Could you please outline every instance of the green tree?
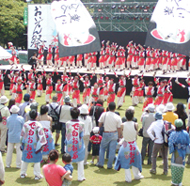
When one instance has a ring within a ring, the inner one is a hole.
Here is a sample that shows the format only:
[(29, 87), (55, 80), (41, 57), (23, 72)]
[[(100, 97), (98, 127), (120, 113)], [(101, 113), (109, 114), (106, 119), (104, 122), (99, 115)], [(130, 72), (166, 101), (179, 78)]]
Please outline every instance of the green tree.
[(28, 6), (27, 5), (24, 1), (18, 0), (1, 0), (0, 3), (0, 43), (3, 47), (9, 41), (13, 42), (14, 45), (18, 47), (19, 46), (25, 46), (26, 48), (26, 43), (27, 39), (26, 34), (25, 34), (27, 30), (26, 26), (23, 25), (23, 19), (24, 7)]

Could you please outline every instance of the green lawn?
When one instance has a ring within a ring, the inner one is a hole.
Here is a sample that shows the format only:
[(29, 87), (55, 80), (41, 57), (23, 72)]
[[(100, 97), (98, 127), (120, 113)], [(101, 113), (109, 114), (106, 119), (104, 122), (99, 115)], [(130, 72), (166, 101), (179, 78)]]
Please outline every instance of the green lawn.
[[(133, 179), (132, 183), (126, 183), (124, 175), (124, 169), (122, 169), (118, 172), (114, 170), (100, 169), (96, 166), (90, 165), (85, 166), (85, 173), (86, 181), (82, 182), (82, 183), (77, 181), (77, 168), (75, 163), (74, 165), (74, 169), (72, 185), (75, 186), (79, 185), (90, 186), (96, 186), (98, 185), (103, 186), (116, 185), (120, 186), (125, 185), (152, 186), (166, 186), (171, 185), (171, 175), (170, 168), (168, 176), (162, 175), (163, 171), (162, 166), (162, 159), (158, 158), (157, 163), (157, 175), (153, 175), (149, 174), (149, 169), (152, 167), (148, 165), (143, 165), (142, 173), (145, 178), (139, 181)], [(34, 179), (32, 163), (28, 167), (27, 176), (24, 180), (20, 178), (20, 170), (16, 169), (15, 160), (16, 162), (16, 155), (14, 151), (12, 168), (5, 168), (6, 173), (5, 174), (5, 186), (31, 185), (40, 186), (47, 185), (45, 179), (41, 179), (40, 181), (35, 181)], [(119, 110), (121, 117), (123, 117), (126, 109), (131, 105), (131, 98), (127, 95), (125, 102), (122, 108)], [(189, 166), (186, 165), (183, 181), (183, 185), (186, 186), (190, 185), (188, 177), (190, 174)], [(142, 113), (142, 104), (139, 104), (135, 109), (135, 115), (138, 119), (139, 127), (141, 127), (140, 117)], [(36, 98), (36, 100), (39, 104), (39, 106), (45, 103), (44, 94), (42, 98)], [(137, 141), (139, 149), (141, 149), (142, 138), (139, 136)], [(175, 106), (179, 102), (186, 103), (186, 100), (174, 99)], [(3, 154), (3, 159), (5, 165), (6, 154)], [(58, 162), (59, 165), (63, 165), (60, 158)], [(6, 91), (6, 95), (10, 98), (8, 90)], [(89, 162), (91, 159), (91, 155), (89, 155), (88, 160)], [(169, 166), (170, 164), (170, 157), (169, 159)], [(56, 148), (59, 150), (61, 148)], [(105, 168), (107, 167), (105, 163)], [(146, 164), (146, 160), (144, 163)], [(106, 107), (106, 102), (105, 105)], [(133, 178), (133, 173), (132, 176)]]

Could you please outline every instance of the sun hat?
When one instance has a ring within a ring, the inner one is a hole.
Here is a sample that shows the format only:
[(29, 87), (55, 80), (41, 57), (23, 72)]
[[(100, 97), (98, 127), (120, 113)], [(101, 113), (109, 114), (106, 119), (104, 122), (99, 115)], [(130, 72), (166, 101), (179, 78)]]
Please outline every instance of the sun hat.
[(167, 111), (171, 111), (174, 110), (175, 107), (174, 107), (173, 103), (170, 102), (166, 104), (166, 109)]
[(65, 104), (66, 103), (70, 103), (70, 97), (68, 96), (67, 95), (64, 99)]
[(94, 127), (93, 129), (93, 133), (96, 134), (99, 132), (99, 127)]
[(178, 128), (183, 126), (183, 121), (180, 119), (176, 119), (174, 123), (177, 129)]
[(159, 112), (164, 113), (165, 109), (165, 106), (162, 104), (161, 104), (156, 108), (156, 112)]
[(161, 120), (162, 118), (162, 113), (160, 112), (156, 112), (155, 116), (154, 116), (156, 120)]
[(150, 104), (147, 106), (148, 108), (147, 107), (148, 111), (153, 112), (154, 112), (155, 108), (154, 104)]
[(80, 114), (89, 114), (88, 107), (87, 105), (83, 104), (80, 108), (79, 106)]
[(20, 110), (20, 108), (18, 106), (14, 105), (13, 105), (10, 110), (10, 112), (14, 114), (19, 112)]
[(0, 101), (1, 104), (4, 104), (8, 102), (10, 100), (5, 96), (1, 96)]
[(129, 106), (128, 109), (131, 110), (135, 111), (135, 108), (133, 106)]

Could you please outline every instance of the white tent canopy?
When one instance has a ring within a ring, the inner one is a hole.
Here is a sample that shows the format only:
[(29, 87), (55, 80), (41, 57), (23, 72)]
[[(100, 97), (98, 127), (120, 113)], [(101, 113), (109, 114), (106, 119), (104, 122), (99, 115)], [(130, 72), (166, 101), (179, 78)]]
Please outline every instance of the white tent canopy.
[(12, 57), (13, 56), (2, 47), (0, 45), (0, 60), (4, 59), (8, 59)]

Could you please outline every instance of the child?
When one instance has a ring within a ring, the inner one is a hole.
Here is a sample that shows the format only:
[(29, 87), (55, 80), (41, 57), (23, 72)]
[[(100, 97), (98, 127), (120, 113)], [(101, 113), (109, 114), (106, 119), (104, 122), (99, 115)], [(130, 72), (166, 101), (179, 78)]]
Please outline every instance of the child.
[(90, 142), (92, 143), (92, 159), (91, 163), (94, 164), (95, 155), (97, 158), (97, 165), (99, 161), (99, 153), (100, 145), (102, 138), (103, 137), (99, 135), (99, 127), (94, 127), (93, 130), (94, 135), (90, 138)]
[[(65, 152), (62, 156), (62, 162), (66, 165), (64, 167), (66, 171), (70, 171), (71, 176), (73, 172), (73, 167), (71, 163), (71, 158), (70, 154), (66, 153)], [(71, 181), (67, 180), (66, 178), (65, 180), (63, 176), (62, 179), (63, 183), (62, 186), (67, 186), (71, 185)]]

